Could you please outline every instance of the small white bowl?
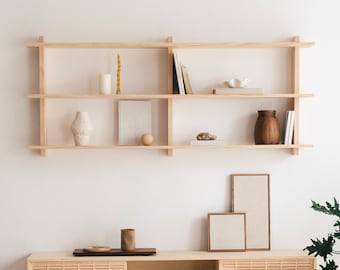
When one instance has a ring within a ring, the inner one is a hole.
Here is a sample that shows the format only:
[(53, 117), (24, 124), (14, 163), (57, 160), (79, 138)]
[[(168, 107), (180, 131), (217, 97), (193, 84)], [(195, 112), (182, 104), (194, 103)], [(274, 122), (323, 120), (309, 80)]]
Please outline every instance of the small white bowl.
[(227, 87), (236, 88), (242, 88), (246, 87), (249, 81), (247, 78), (241, 80), (241, 79), (234, 78), (228, 81), (225, 81), (224, 83)]

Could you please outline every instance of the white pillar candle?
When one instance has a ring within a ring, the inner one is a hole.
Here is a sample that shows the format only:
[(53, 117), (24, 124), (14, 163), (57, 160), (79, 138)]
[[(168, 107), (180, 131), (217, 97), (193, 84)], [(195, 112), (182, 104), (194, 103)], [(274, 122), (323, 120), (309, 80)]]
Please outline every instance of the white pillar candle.
[(105, 95), (111, 94), (111, 74), (100, 74), (99, 77), (99, 90), (100, 94), (107, 94)]

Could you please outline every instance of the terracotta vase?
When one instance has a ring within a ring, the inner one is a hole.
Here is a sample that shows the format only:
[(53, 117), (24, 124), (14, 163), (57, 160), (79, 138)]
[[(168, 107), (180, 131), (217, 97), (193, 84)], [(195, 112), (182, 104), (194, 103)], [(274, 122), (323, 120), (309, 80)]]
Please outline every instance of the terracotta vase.
[(92, 124), (89, 118), (88, 113), (89, 112), (77, 112), (74, 120), (72, 123), (71, 128), (74, 138), (75, 144), (78, 146), (84, 146), (89, 145), (90, 141), (90, 137), (92, 133), (93, 129)]
[(254, 133), (255, 144), (279, 144), (280, 140), (280, 130), (279, 123), (276, 117), (276, 111), (274, 110), (261, 110), (259, 111), (258, 112), (258, 117), (256, 121)]

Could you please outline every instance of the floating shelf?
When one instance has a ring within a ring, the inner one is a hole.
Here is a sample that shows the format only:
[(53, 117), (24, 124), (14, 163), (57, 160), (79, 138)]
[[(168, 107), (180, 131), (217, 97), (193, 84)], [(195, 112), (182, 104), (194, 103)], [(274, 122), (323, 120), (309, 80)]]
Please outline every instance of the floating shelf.
[[(300, 148), (312, 147), (312, 144), (301, 144), (299, 136), (299, 126), (300, 104), (301, 98), (313, 97), (312, 93), (302, 93), (299, 85), (300, 49), (314, 46), (314, 42), (301, 42), (299, 37), (293, 37), (291, 41), (275, 42), (173, 42), (172, 37), (168, 37), (166, 42), (45, 42), (44, 37), (40, 36), (38, 41), (28, 42), (24, 43), (28, 47), (38, 49), (39, 61), (39, 88), (38, 93), (33, 93), (26, 95), (30, 99), (36, 99), (39, 101), (40, 117), (40, 145), (32, 145), (28, 146), (29, 149), (40, 150), (40, 155), (45, 156), (48, 149), (70, 149), (74, 150), (83, 149), (165, 149), (170, 157), (175, 149), (273, 149), (290, 149), (292, 154), (297, 155)], [(285, 145), (281, 144), (277, 145), (226, 145), (210, 146), (175, 145), (173, 141), (173, 101), (180, 99), (189, 100), (196, 99), (292, 99), (292, 105), (290, 109), (295, 110), (294, 133), (293, 145)], [(48, 145), (47, 138), (46, 108), (48, 99), (87, 99), (136, 100), (158, 99), (167, 101), (167, 117), (163, 120), (167, 121), (167, 140), (166, 145), (142, 146), (123, 146), (115, 145), (81, 146), (55, 145)], [(82, 48), (91, 48), (95, 49), (108, 48), (154, 49), (166, 49), (167, 59), (167, 89), (161, 89), (163, 94), (128, 94), (110, 95), (86, 94), (77, 94), (70, 91), (70, 94), (48, 93), (46, 88), (45, 65), (45, 54), (46, 50), (51, 48), (69, 48), (73, 49)], [(225, 94), (221, 95), (205, 94), (179, 95), (173, 94), (173, 48), (186, 48), (190, 49), (201, 48), (210, 48), (214, 49), (223, 48), (285, 48), (290, 50), (292, 63), (289, 72), (292, 79), (292, 87), (287, 89), (287, 93), (277, 93), (253, 94)]]

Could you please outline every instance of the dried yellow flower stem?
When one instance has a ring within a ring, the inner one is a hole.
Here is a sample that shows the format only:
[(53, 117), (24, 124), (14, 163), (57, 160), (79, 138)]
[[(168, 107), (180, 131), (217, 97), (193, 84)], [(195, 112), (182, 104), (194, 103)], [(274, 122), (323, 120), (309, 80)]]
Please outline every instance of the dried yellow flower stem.
[(116, 89), (116, 94), (120, 94), (120, 79), (121, 67), (120, 54), (118, 54), (117, 57), (117, 78), (116, 82), (117, 80), (116, 86), (117, 84)]

